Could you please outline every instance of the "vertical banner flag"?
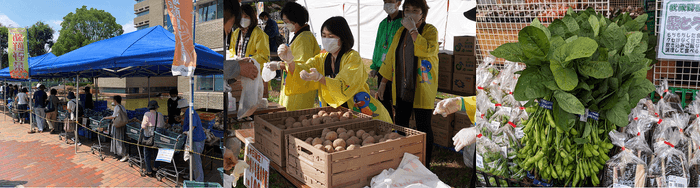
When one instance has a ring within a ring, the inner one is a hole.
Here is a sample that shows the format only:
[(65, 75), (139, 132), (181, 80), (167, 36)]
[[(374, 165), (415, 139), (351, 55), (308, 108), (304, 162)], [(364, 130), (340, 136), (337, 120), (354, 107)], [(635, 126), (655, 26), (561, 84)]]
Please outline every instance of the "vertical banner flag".
[(193, 36), (193, 19), (192, 14), (193, 6), (192, 1), (186, 0), (181, 3), (180, 0), (166, 0), (168, 13), (175, 32), (176, 42), (172, 68), (173, 76), (193, 76), (196, 66), (196, 54), (194, 49)]
[(9, 28), (8, 43), (8, 49), (10, 72), (11, 78), (22, 79), (28, 79), (29, 77), (27, 49), (25, 48), (27, 43), (25, 39), (26, 39), (26, 28)]

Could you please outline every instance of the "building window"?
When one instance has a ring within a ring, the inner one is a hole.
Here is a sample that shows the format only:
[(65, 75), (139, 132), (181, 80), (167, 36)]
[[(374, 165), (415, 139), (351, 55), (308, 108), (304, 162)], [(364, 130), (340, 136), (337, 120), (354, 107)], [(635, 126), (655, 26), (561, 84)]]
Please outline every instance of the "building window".
[(209, 75), (205, 76), (198, 76), (197, 83), (197, 90), (200, 91), (223, 91), (223, 83), (224, 85), (223, 79), (223, 75)]
[(136, 16), (137, 17), (149, 14), (150, 10), (145, 11), (140, 13), (137, 13)]
[(137, 27), (137, 30), (140, 30), (145, 29), (150, 27), (149, 24), (147, 24)]
[(200, 23), (220, 18), (223, 18), (223, 7), (217, 5), (222, 4), (222, 0), (217, 0), (219, 1), (203, 4), (198, 6), (198, 20)]

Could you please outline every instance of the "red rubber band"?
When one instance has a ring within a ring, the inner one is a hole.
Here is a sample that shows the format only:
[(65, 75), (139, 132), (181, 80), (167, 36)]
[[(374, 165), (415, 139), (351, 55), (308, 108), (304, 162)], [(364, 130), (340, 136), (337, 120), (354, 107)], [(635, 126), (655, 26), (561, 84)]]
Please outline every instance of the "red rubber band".
[(666, 141), (664, 141), (664, 143), (672, 147), (672, 148), (676, 147), (674, 145)]
[(509, 124), (514, 128), (516, 128), (516, 125), (512, 122), (509, 121), (508, 124)]

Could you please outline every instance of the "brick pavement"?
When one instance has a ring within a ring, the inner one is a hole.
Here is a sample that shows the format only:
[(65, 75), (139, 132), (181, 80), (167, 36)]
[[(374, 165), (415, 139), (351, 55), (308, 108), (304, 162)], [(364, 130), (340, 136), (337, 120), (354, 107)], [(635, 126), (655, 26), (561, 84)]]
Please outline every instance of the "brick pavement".
[[(109, 187), (171, 187), (176, 185), (168, 181), (162, 182), (150, 177), (141, 177), (138, 171), (138, 167), (129, 167), (127, 162), (120, 162), (108, 154), (104, 161), (100, 161), (98, 157), (90, 152), (91, 142), (84, 138), (80, 138), (84, 145), (80, 146), (76, 155), (74, 145), (68, 145), (63, 141), (58, 139), (57, 135), (46, 133), (26, 134), (29, 129), (29, 124), (14, 124), (10, 118), (0, 114), (0, 187), (20, 185), (27, 187)], [(210, 177), (215, 175), (209, 172)]]

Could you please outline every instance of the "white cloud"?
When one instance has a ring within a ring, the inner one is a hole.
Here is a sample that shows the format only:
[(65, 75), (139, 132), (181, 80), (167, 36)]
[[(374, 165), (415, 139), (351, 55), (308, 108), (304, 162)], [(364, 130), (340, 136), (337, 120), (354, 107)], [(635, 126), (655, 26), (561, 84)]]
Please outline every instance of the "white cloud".
[(134, 26), (133, 20), (127, 23), (122, 25), (122, 29), (124, 30), (124, 34), (129, 33), (135, 31), (136, 31), (135, 24)]
[(53, 20), (49, 22), (51, 23), (49, 24), (52, 24), (58, 27), (60, 27), (60, 24), (64, 21), (60, 20)]
[(62, 28), (60, 24), (64, 21), (62, 20), (52, 20), (48, 21), (48, 23), (52, 28), (54, 31), (53, 37), (53, 41), (56, 42), (60, 34), (59, 31)]
[(10, 19), (7, 15), (1, 14), (0, 15), (0, 22), (3, 26), (10, 27), (19, 27), (21, 26), (14, 21)]

